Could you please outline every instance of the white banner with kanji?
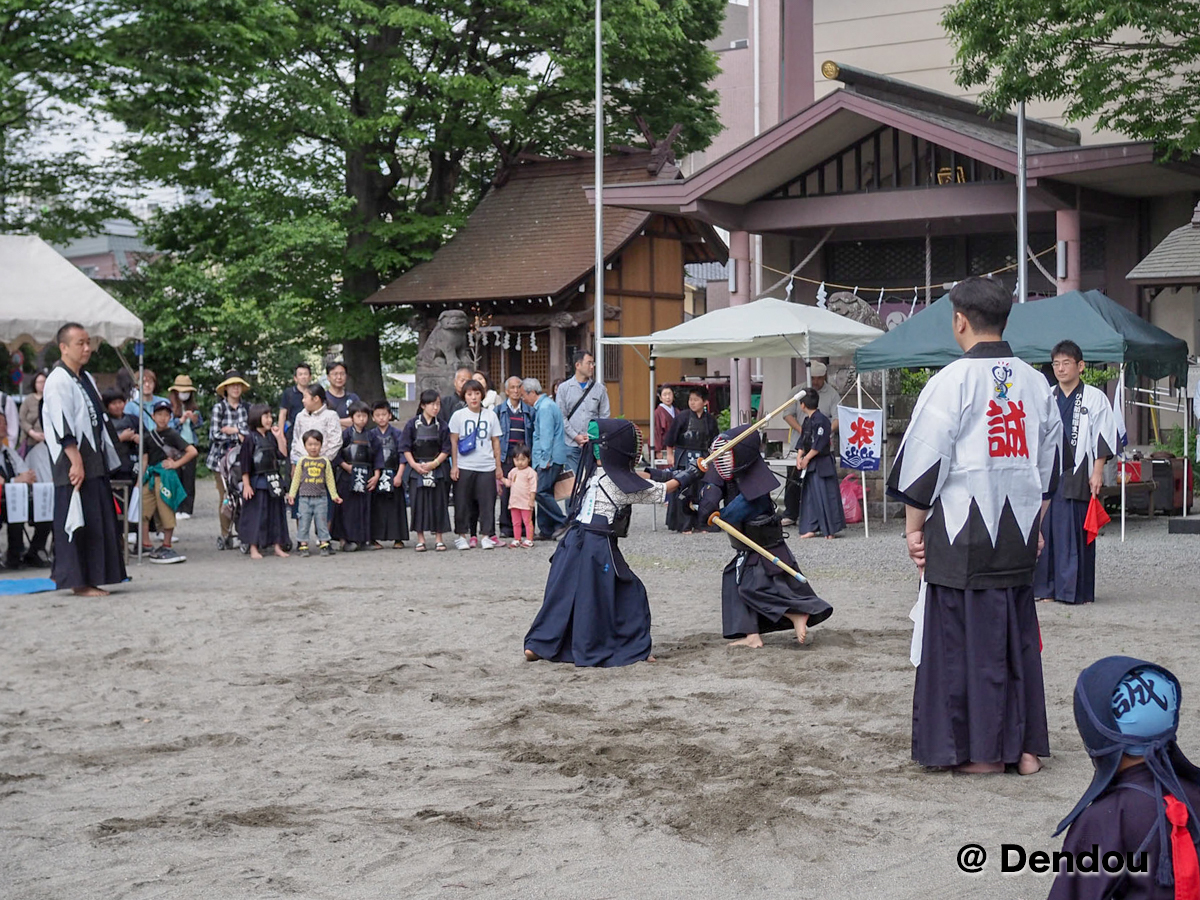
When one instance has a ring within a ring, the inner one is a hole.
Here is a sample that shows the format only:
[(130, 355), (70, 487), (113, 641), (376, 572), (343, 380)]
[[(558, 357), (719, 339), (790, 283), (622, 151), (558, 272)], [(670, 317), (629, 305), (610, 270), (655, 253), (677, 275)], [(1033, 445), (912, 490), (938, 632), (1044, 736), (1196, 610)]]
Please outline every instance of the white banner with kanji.
[(875, 471), (879, 469), (882, 454), (884, 421), (882, 409), (859, 409), (838, 405), (839, 437), (842, 467), (862, 471)]

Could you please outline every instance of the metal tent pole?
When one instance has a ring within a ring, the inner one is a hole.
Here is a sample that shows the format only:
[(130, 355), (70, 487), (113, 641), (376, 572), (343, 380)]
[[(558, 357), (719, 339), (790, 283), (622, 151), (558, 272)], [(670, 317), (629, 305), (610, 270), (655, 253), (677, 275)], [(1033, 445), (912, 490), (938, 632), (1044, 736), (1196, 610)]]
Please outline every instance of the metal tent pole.
[(594, 148), (595, 166), (595, 235), (594, 316), (595, 382), (603, 390), (605, 386), (603, 348), (600, 342), (604, 335), (604, 285), (605, 275), (603, 241), (603, 181), (604, 159), (604, 126), (602, 53), (601, 0), (596, 0), (594, 29), (595, 33), (595, 144)]
[(888, 468), (887, 454), (888, 446), (888, 424), (887, 389), (888, 369), (883, 369), (882, 374), (881, 405), (883, 426), (881, 437), (881, 463), (883, 479), (883, 492), (882, 496), (883, 522), (885, 529), (888, 519), (888, 511), (887, 490)]
[[(138, 387), (139, 407), (139, 428), (138, 463), (135, 469), (137, 476), (131, 490), (130, 500), (126, 504), (126, 532), (128, 527), (128, 508), (132, 500), (132, 490), (138, 491), (140, 498), (141, 484), (144, 474), (142, 470), (144, 457), (145, 411), (144, 382), (144, 342), (138, 341), (135, 346), (139, 361)], [(136, 524), (137, 532), (137, 559), (139, 567), (142, 562), (143, 552), (142, 529), (141, 525), (143, 514), (139, 505), (139, 516)], [(127, 533), (122, 539), (128, 541)]]
[[(1125, 543), (1126, 529), (1126, 481), (1128, 476), (1128, 472), (1120, 473), (1121, 477), (1119, 478), (1121, 489), (1121, 541)], [(1124, 385), (1125, 373), (1125, 365), (1123, 361), (1119, 370), (1119, 376), (1122, 385)], [(1124, 400), (1122, 400), (1122, 416), (1127, 423), (1128, 419), (1124, 416), (1126, 412)], [(1150, 502), (1152, 505), (1153, 501), (1151, 498)]]
[[(865, 537), (869, 538), (869, 524), (867, 490), (866, 477), (865, 470), (860, 470), (860, 474), (863, 497), (862, 499)], [(857, 400), (857, 407), (862, 410), (862, 397), (861, 374), (856, 372)]]
[(1017, 183), (1018, 193), (1017, 237), (1018, 283), (1017, 287), (1018, 303), (1025, 303), (1028, 295), (1028, 261), (1027, 206), (1027, 152), (1025, 134), (1026, 129), (1025, 112), (1025, 102), (1021, 100), (1018, 104), (1017, 115), (1017, 127), (1018, 161)]
[[(656, 362), (653, 350), (653, 344), (649, 348), (650, 411), (648, 427), (649, 433), (648, 445), (650, 449), (650, 465), (653, 469), (655, 463), (655, 430), (654, 423), (656, 412)], [(658, 503), (653, 503), (652, 508), (652, 531), (657, 532), (657, 513)]]

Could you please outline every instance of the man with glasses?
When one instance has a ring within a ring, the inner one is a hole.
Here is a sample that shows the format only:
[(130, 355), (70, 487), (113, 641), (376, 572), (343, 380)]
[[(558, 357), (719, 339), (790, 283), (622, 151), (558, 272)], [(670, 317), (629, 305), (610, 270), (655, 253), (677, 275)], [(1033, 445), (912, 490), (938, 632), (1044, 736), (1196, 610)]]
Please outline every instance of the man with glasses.
[(1096, 544), (1088, 541), (1084, 526), (1090, 502), (1103, 485), (1104, 464), (1118, 449), (1115, 417), (1106, 395), (1097, 388), (1081, 382), (1081, 376), (1086, 367), (1080, 347), (1073, 341), (1063, 340), (1052, 349), (1053, 374), (1057, 383), (1053, 393), (1063, 424), (1062, 475), (1041, 525), (1045, 546), (1036, 566), (1034, 584), (1035, 596), (1042, 600), (1056, 600), (1072, 604), (1092, 602), (1095, 598), (1095, 570)]

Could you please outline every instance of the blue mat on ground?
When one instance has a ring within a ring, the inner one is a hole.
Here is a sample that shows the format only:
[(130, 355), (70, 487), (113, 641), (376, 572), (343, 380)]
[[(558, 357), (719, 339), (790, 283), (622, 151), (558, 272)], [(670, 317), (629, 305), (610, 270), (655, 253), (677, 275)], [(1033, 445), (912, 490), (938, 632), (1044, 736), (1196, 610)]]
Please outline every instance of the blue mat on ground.
[(13, 578), (11, 579), (0, 579), (0, 595), (7, 595), (30, 594), (57, 590), (54, 580), (47, 578)]

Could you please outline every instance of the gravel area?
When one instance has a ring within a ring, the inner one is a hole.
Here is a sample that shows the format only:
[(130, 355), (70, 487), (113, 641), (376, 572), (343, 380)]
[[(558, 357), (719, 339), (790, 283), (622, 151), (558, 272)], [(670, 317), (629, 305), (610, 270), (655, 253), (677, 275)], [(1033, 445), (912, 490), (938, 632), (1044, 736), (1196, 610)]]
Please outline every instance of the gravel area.
[[(415, 554), (412, 549), (254, 562), (239, 553), (216, 551), (213, 485), (202, 482), (196, 516), (179, 527), (185, 565), (134, 567), (134, 580), (103, 600), (81, 600), (62, 592), (0, 599), (0, 896), (15, 898), (510, 898), (1005, 898), (1045, 896), (1049, 875), (1000, 875), (996, 858), (1001, 842), (1057, 850), (1050, 833), (1087, 785), (1092, 768), (1073, 726), (1070, 698), (1077, 671), (1100, 656), (1122, 652), (1171, 666), (1186, 687), (1181, 745), (1200, 757), (1200, 663), (1193, 652), (1200, 538), (1168, 535), (1166, 520), (1131, 519), (1124, 545), (1115, 522), (1100, 539), (1096, 605), (1040, 607), (1053, 756), (1038, 776), (969, 777), (924, 771), (908, 756), (913, 670), (907, 658), (917, 581), (896, 522), (854, 527), (840, 540), (792, 541), (803, 569), (836, 611), (802, 649), (784, 633), (768, 636), (761, 651), (728, 649), (720, 636), (719, 574), (732, 551), (724, 535), (685, 536), (651, 531), (651, 509), (638, 508), (623, 551), (650, 591), (657, 662), (611, 671), (522, 661), (521, 640), (539, 605), (551, 548)], [(981, 874), (967, 877), (955, 865), (957, 849), (977, 841), (993, 856)]]

